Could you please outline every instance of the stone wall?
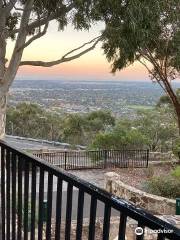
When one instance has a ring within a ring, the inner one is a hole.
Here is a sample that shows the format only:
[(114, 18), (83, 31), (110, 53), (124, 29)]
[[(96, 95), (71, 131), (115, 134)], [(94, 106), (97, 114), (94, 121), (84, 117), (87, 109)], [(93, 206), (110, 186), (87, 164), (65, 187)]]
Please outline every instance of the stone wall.
[(106, 190), (118, 196), (135, 204), (135, 205), (143, 208), (146, 209), (152, 213), (162, 215), (160, 214), (169, 215), (174, 215), (175, 213), (176, 206), (176, 202), (175, 200), (162, 197), (154, 195), (147, 193), (135, 188), (123, 183), (123, 182), (119, 180), (119, 175), (113, 172), (109, 172), (105, 174), (105, 186)]
[(168, 161), (175, 160), (176, 158), (172, 152), (173, 151), (168, 151), (170, 152), (150, 152), (149, 155), (149, 160), (152, 161)]

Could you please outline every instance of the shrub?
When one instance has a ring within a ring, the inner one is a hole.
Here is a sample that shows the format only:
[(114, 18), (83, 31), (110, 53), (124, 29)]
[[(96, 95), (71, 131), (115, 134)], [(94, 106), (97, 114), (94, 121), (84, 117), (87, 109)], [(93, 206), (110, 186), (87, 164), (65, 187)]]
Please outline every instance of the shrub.
[(179, 179), (180, 182), (180, 166), (178, 166), (175, 168), (176, 169), (172, 171), (171, 175), (178, 179)]
[(180, 180), (174, 177), (169, 175), (169, 176), (154, 177), (147, 181), (145, 184), (146, 191), (152, 194), (158, 195), (164, 197), (171, 198), (175, 198), (180, 197)]
[(152, 178), (154, 174), (154, 168), (151, 164), (146, 170), (146, 175), (148, 178)]
[(176, 156), (180, 159), (180, 139), (177, 139), (174, 144), (173, 148), (173, 152), (175, 155)]

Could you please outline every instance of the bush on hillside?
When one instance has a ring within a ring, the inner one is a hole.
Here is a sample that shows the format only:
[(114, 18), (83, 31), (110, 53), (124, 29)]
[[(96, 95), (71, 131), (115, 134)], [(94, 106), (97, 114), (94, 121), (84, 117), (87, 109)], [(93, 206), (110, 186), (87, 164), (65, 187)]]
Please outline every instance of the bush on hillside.
[(178, 166), (172, 171), (171, 175), (178, 179), (180, 182), (180, 166)]
[(145, 183), (145, 190), (150, 193), (153, 194), (158, 195), (164, 197), (171, 198), (175, 198), (180, 197), (180, 180), (174, 177), (169, 175), (169, 176), (154, 177), (149, 180)]
[(176, 156), (180, 159), (180, 139), (177, 139), (174, 144), (173, 148), (173, 152), (175, 155)]

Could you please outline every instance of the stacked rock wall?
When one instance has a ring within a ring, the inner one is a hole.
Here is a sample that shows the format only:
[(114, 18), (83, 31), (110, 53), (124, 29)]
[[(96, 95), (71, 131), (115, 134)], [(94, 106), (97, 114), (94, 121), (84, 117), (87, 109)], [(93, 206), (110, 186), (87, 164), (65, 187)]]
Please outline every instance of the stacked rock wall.
[(117, 196), (129, 201), (133, 203), (137, 206), (141, 207), (148, 210), (149, 211), (154, 214), (173, 215), (175, 214), (176, 205), (176, 201), (174, 199), (170, 199), (150, 194), (130, 186), (125, 184), (121, 181), (120, 182), (118, 173), (110, 172), (105, 174), (105, 184), (106, 190), (116, 195)]

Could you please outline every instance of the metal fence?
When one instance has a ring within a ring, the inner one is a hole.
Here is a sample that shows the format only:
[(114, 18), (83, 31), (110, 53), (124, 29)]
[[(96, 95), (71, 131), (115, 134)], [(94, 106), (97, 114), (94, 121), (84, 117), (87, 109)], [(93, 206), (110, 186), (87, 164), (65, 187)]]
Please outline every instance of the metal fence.
[(69, 151), (61, 152), (63, 151), (55, 152), (57, 151), (50, 152), (38, 153), (34, 153), (35, 156), (39, 158), (43, 159), (54, 165), (64, 169), (67, 170), (89, 169), (104, 168), (126, 168), (130, 167), (143, 168), (148, 166), (149, 152), (149, 150), (101, 150), (99, 151)]
[[(115, 235), (120, 240), (125, 240), (129, 230), (128, 223), (131, 219), (135, 222), (137, 226), (143, 230), (141, 235), (136, 236), (133, 230), (131, 239), (144, 240), (144, 233), (146, 229), (156, 230), (158, 234), (154, 237), (159, 240), (169, 239), (176, 240), (180, 240), (180, 230), (170, 224), (155, 217), (144, 210), (93, 185), (71, 174), (44, 161), (26, 154), (9, 146), (5, 142), (0, 142), (1, 158), (1, 197), (1, 215), (2, 227), (0, 239), (5, 240), (45, 240), (53, 239), (58, 240), (79, 240), (83, 239), (94, 240), (110, 240), (111, 229)], [(101, 228), (98, 227), (100, 217), (102, 220)], [(116, 226), (112, 221), (114, 216), (117, 221)], [(85, 225), (85, 218), (87, 219), (89, 225)], [(46, 199), (46, 208), (43, 207)]]

